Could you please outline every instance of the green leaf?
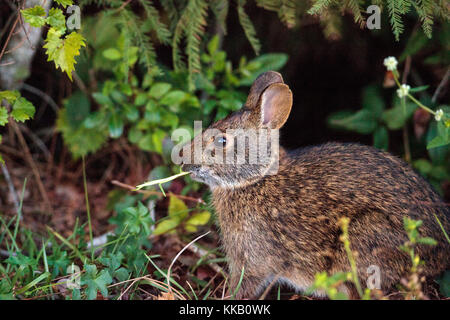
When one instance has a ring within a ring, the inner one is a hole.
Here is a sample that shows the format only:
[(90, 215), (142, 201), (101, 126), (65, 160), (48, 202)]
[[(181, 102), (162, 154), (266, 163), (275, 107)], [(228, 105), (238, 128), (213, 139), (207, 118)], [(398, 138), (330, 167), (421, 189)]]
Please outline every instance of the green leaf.
[(403, 106), (400, 99), (396, 98), (394, 103), (394, 107), (383, 112), (382, 118), (389, 130), (396, 130), (400, 129), (404, 126), (406, 122), (412, 115), (417, 108), (418, 107), (415, 103), (411, 102), (405, 102), (405, 110)]
[(17, 121), (23, 122), (33, 117), (35, 112), (35, 107), (26, 99), (22, 97), (19, 97), (15, 102), (12, 109), (11, 116)]
[(55, 0), (56, 3), (57, 1), (57, 3), (65, 8), (67, 6), (73, 5), (73, 0)]
[(97, 273), (97, 266), (93, 265), (86, 264), (84, 268), (86, 272), (82, 275), (81, 280), (81, 285), (87, 285), (86, 291), (87, 299), (92, 300), (96, 299), (98, 290), (102, 294), (103, 298), (108, 296), (107, 284), (108, 285), (112, 283), (112, 278), (108, 271), (105, 269)]
[(183, 102), (187, 95), (186, 93), (180, 90), (174, 90), (165, 95), (160, 101), (160, 104), (170, 106), (177, 106)]
[(111, 138), (118, 138), (122, 135), (124, 126), (123, 120), (119, 113), (115, 112), (110, 116), (109, 123), (108, 122), (109, 133)]
[(327, 119), (330, 126), (335, 128), (348, 130), (357, 132), (363, 134), (367, 134), (371, 133), (376, 129), (377, 125), (377, 117), (374, 113), (370, 111), (365, 109), (361, 109), (355, 113), (349, 115), (349, 112), (338, 112), (331, 115)]
[(437, 243), (438, 242), (434, 239), (429, 237), (421, 237), (417, 239), (417, 243), (428, 245), (436, 245)]
[(373, 134), (373, 143), (374, 147), (388, 151), (389, 141), (389, 137), (388, 130), (383, 126), (378, 126), (375, 130)]
[(46, 22), (52, 27), (59, 31), (64, 32), (66, 29), (66, 22), (65, 17), (61, 9), (55, 8), (51, 8), (48, 17), (46, 18)]
[(4, 107), (0, 107), (0, 126), (3, 126), (8, 123), (8, 112), (6, 108)]
[(113, 103), (109, 96), (105, 95), (102, 93), (98, 92), (94, 92), (93, 94), (92, 92), (92, 96), (97, 103), (101, 105), (112, 105)]
[(450, 270), (447, 270), (441, 278), (437, 280), (441, 294), (445, 296), (446, 297), (450, 297)]
[(450, 128), (445, 126), (445, 125), (442, 120), (437, 123), (437, 133), (438, 135), (431, 140), (427, 145), (427, 149), (430, 149), (443, 146), (450, 144)]
[(272, 70), (278, 71), (286, 64), (288, 59), (288, 55), (283, 53), (271, 53), (269, 54), (265, 54), (258, 57), (252, 60), (248, 63), (247, 67), (251, 73), (250, 75), (244, 78), (240, 81), (240, 85), (246, 86), (250, 86), (259, 75), (264, 72)]
[(428, 175), (431, 171), (433, 167), (431, 163), (426, 159), (418, 159), (413, 162), (414, 169), (415, 167), (420, 173), (424, 175)]
[(136, 144), (141, 139), (143, 134), (141, 130), (134, 126), (128, 132), (128, 138), (131, 143)]
[(424, 91), (428, 89), (429, 87), (429, 85), (423, 85), (425, 86), (421, 86), (414, 88), (412, 88), (408, 91), (411, 93), (415, 93)]
[(84, 120), (89, 116), (90, 112), (90, 101), (88, 97), (81, 91), (75, 91), (71, 96), (64, 101), (64, 105), (66, 110), (67, 119), (70, 126), (75, 129), (79, 127)]
[(155, 151), (160, 154), (162, 154), (162, 142), (166, 135), (165, 131), (158, 129), (156, 129), (154, 133), (152, 135), (152, 144), (154, 148), (154, 152)]
[(149, 99), (146, 93), (139, 93), (136, 97), (134, 101), (134, 104), (137, 106), (141, 106), (145, 104), (148, 100)]
[(208, 52), (210, 55), (214, 55), (218, 49), (219, 47), (219, 39), (218, 35), (214, 35), (210, 41), (209, 41), (207, 46)]
[(0, 104), (2, 99), (6, 99), (8, 102), (8, 103), (12, 105), (15, 101), (16, 99), (20, 97), (20, 93), (17, 91), (12, 91), (6, 90), (8, 91), (0, 91)]
[(123, 268), (120, 268), (114, 272), (114, 276), (120, 281), (125, 281), (129, 279), (130, 274), (126, 268), (122, 267)]
[(188, 215), (188, 208), (184, 202), (180, 199), (175, 196), (170, 196), (168, 211), (169, 216), (174, 219), (176, 219), (180, 222), (185, 219)]
[(54, 61), (56, 68), (60, 68), (62, 71), (67, 73), (68, 77), (72, 80), (72, 73), (74, 70), (74, 65), (76, 64), (75, 57), (80, 54), (79, 50), (85, 45), (85, 41), (82, 35), (74, 31), (72, 32), (63, 39), (62, 37), (62, 33), (54, 28), (50, 28), (48, 32), (44, 47), (46, 51), (48, 57), (47, 61)]
[(149, 96), (154, 98), (157, 99), (161, 98), (161, 97), (169, 91), (172, 86), (171, 84), (167, 83), (159, 82), (161, 83), (154, 83), (151, 87), (149, 92)]
[(149, 134), (147, 134), (141, 138), (138, 143), (138, 147), (143, 150), (146, 151), (154, 151), (154, 145), (153, 147), (152, 136)]
[(207, 211), (202, 211), (204, 212), (199, 212), (192, 215), (186, 222), (186, 230), (190, 231), (191, 232), (195, 232), (197, 228), (197, 226), (199, 226), (207, 224), (210, 219), (211, 215), (211, 213)]
[(369, 86), (364, 89), (362, 101), (363, 108), (372, 112), (377, 116), (381, 116), (381, 114), (385, 107), (385, 104), (378, 87), (374, 86)]
[(110, 48), (103, 51), (103, 56), (108, 59), (113, 61), (121, 59), (122, 55), (120, 51), (115, 48)]
[(159, 222), (153, 232), (153, 235), (159, 235), (165, 233), (174, 229), (180, 224), (179, 220), (174, 218), (169, 218), (171, 219), (162, 220), (164, 221)]
[(41, 27), (45, 24), (46, 20), (45, 18), (46, 12), (42, 6), (38, 5), (34, 6), (34, 7), (21, 10), (21, 12), (25, 21), (34, 27)]
[(436, 136), (435, 138), (430, 141), (427, 145), (427, 149), (431, 149), (448, 145), (449, 143), (450, 145), (450, 140), (448, 137), (442, 136)]

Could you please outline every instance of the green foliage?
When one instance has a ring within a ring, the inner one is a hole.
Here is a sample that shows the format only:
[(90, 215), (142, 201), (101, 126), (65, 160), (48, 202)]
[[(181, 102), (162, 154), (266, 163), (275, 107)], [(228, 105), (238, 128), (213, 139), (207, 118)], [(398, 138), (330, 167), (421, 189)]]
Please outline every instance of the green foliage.
[(84, 272), (81, 277), (81, 284), (87, 286), (86, 291), (86, 295), (88, 300), (92, 300), (96, 299), (98, 290), (102, 295), (105, 299), (108, 295), (107, 285), (111, 284), (113, 279), (109, 273), (108, 270), (104, 269), (98, 272), (96, 265), (86, 264), (84, 266)]
[(387, 150), (388, 146), (388, 130), (398, 130), (402, 128), (411, 117), (417, 105), (411, 102), (403, 104), (402, 100), (395, 96), (392, 102), (393, 106), (389, 109), (385, 109), (385, 104), (380, 91), (376, 86), (369, 86), (363, 91), (362, 105), (362, 109), (356, 112), (346, 111), (340, 111), (330, 115), (327, 120), (329, 125), (333, 128), (357, 132), (363, 134), (373, 134), (374, 146), (380, 148)]
[(246, 2), (246, 0), (238, 0), (238, 8), (237, 6), (239, 20), (244, 30), (244, 31), (252, 46), (252, 47), (256, 54), (259, 54), (261, 46), (259, 41), (257, 37), (256, 36), (256, 32), (252, 23), (250, 19), (246, 13), (244, 9), (244, 6)]
[[(164, 145), (169, 139), (168, 133), (180, 126), (191, 130), (192, 121), (203, 117), (207, 124), (216, 119), (221, 118), (240, 108), (245, 101), (247, 88), (260, 73), (269, 70), (278, 70), (283, 67), (287, 60), (286, 54), (266, 54), (247, 62), (243, 56), (238, 67), (234, 68), (226, 58), (226, 54), (218, 48), (218, 36), (213, 37), (207, 46), (207, 51), (202, 54), (200, 60), (204, 74), (195, 74), (192, 80), (199, 91), (194, 93), (189, 91), (189, 72), (166, 71), (164, 76), (154, 73), (147, 73), (140, 79), (128, 71), (137, 67), (139, 47), (132, 47), (125, 51), (125, 35), (110, 29), (109, 32), (116, 35), (115, 39), (96, 39), (89, 33), (85, 34), (92, 49), (92, 59), (81, 59), (81, 69), (92, 68), (106, 73), (108, 80), (102, 82), (102, 73), (99, 77), (99, 91), (93, 93), (92, 98), (99, 107), (96, 111), (92, 111), (89, 97), (81, 92), (77, 92), (66, 100), (65, 107), (59, 111), (57, 126), (74, 156), (78, 157), (97, 150), (110, 138), (117, 139), (122, 136), (126, 136), (131, 144), (135, 144), (142, 150), (164, 155)], [(100, 18), (96, 22), (86, 21), (90, 28), (98, 29), (107, 24), (108, 18)], [(84, 138), (87, 134), (92, 138), (87, 142)]]
[[(404, 30), (404, 26), (403, 17), (410, 13), (412, 7), (417, 15), (422, 24), (422, 28), (427, 37), (431, 39), (432, 33), (432, 27), (435, 18), (442, 18), (448, 21), (448, 6), (446, 6), (445, 1), (419, 0), (380, 0), (375, 3), (382, 8), (386, 8), (387, 12), (395, 39), (398, 41)], [(332, 19), (331, 15), (335, 15), (347, 9), (352, 13), (355, 22), (362, 25), (366, 22), (362, 13), (371, 3), (370, 1), (356, 0), (347, 0), (343, 1), (329, 0), (314, 0), (312, 6), (308, 11), (309, 14), (315, 14), (328, 15), (327, 19)]]
[[(50, 28), (46, 37), (44, 46), (49, 61), (54, 61), (56, 68), (61, 68), (61, 71), (66, 72), (70, 79), (72, 80), (72, 73), (74, 70), (74, 65), (76, 64), (75, 57), (79, 55), (81, 47), (85, 46), (84, 38), (80, 34), (73, 30), (69, 35), (64, 36), (66, 29), (66, 19), (61, 9), (57, 8), (51, 8), (47, 18), (44, 8), (38, 4), (35, 7), (21, 10), (24, 20), (34, 27), (43, 27), (46, 23)], [(65, 8), (68, 5), (73, 5), (73, 0), (61, 0), (56, 2)]]
[(30, 8), (21, 10), (21, 12), (26, 22), (28, 22), (31, 26), (36, 27), (42, 27), (46, 22), (46, 18), (45, 20), (46, 13), (43, 7), (39, 5), (35, 5), (37, 6)]
[(330, 276), (324, 271), (315, 275), (314, 283), (305, 293), (309, 295), (313, 293), (314, 291), (319, 290), (324, 291), (328, 297), (332, 300), (348, 300), (349, 298), (345, 293), (338, 291), (338, 287), (347, 281), (351, 281), (351, 272), (339, 272), (334, 274)]
[[(421, 99), (429, 104), (429, 99), (425, 94), (429, 86), (422, 86), (414, 88), (408, 88), (406, 95), (399, 99), (399, 88), (392, 102), (393, 107), (386, 109), (384, 101), (378, 88), (370, 86), (364, 90), (362, 102), (362, 109), (356, 112), (344, 110), (331, 114), (327, 119), (329, 126), (338, 129), (352, 131), (363, 134), (372, 134), (374, 146), (381, 149), (388, 150), (389, 144), (389, 130), (406, 129), (411, 118), (418, 107), (433, 115), (435, 120), (429, 126), (427, 133), (420, 143), (425, 143), (431, 162), (425, 159), (419, 159), (413, 162), (414, 167), (432, 183), (436, 189), (442, 193), (441, 182), (449, 178), (447, 161), (450, 154), (450, 107), (443, 105), (436, 106), (434, 111), (411, 94), (422, 93)], [(399, 72), (395, 69), (392, 74), (397, 85), (400, 89)], [(408, 43), (405, 52), (415, 52), (415, 45), (411, 45), (415, 40)], [(406, 158), (409, 162), (412, 155), (407, 154)], [(412, 39), (417, 36), (413, 34)], [(405, 145), (405, 149), (410, 147)]]
[[(9, 117), (18, 122), (23, 122), (34, 117), (35, 111), (35, 107), (26, 98), (22, 97), (18, 91), (11, 91), (7, 90), (5, 91), (0, 91), (0, 127), (5, 126), (9, 121)], [(4, 161), (0, 153), (0, 164), (4, 162)], [(0, 144), (2, 140), (2, 136), (0, 134)], [(2, 106), (3, 103), (6, 106)]]
[(155, 235), (157, 235), (165, 233), (174, 232), (177, 227), (182, 226), (188, 232), (196, 232), (198, 227), (206, 224), (210, 221), (211, 213), (208, 211), (204, 211), (196, 212), (190, 215), (189, 212), (191, 211), (182, 200), (172, 195), (170, 198), (168, 212), (168, 218), (161, 221), (157, 225), (153, 233)]
[(48, 57), (48, 61), (53, 61), (56, 67), (61, 69), (61, 71), (66, 72), (70, 79), (72, 80), (72, 73), (74, 70), (75, 60), (75, 56), (79, 55), (81, 47), (85, 46), (84, 38), (78, 33), (74, 31), (67, 36), (63, 37), (62, 32), (50, 27), (50, 29), (48, 32), (44, 47), (46, 51)]

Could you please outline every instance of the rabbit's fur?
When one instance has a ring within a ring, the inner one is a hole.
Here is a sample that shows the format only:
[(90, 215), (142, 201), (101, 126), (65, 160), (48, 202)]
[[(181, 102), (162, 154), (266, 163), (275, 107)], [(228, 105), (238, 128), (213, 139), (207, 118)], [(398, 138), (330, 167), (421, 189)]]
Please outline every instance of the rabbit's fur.
[[(403, 224), (403, 216), (423, 220), (423, 225), (419, 228), (421, 236), (432, 237), (439, 243), (435, 246), (418, 245), (415, 250), (425, 262), (423, 269), (426, 276), (436, 276), (450, 266), (450, 247), (434, 216), (435, 213), (445, 229), (450, 230), (449, 209), (427, 182), (405, 162), (383, 151), (371, 147), (355, 144), (329, 143), (288, 152), (279, 147), (279, 171), (273, 175), (264, 175), (265, 167), (246, 163), (239, 165), (221, 164), (184, 164), (183, 169), (191, 172), (194, 179), (208, 184), (212, 188), (213, 203), (217, 213), (224, 249), (228, 258), (231, 276), (230, 288), (236, 288), (244, 268), (242, 283), (235, 298), (251, 298), (260, 293), (263, 288), (275, 278), (300, 290), (312, 285), (316, 273), (326, 271), (331, 274), (341, 271), (350, 271), (349, 259), (340, 240), (341, 231), (337, 221), (342, 217), (350, 217), (349, 234), (352, 249), (356, 254), (356, 262), (361, 283), (365, 288), (369, 266), (379, 266), (381, 276), (381, 288), (385, 291), (399, 283), (401, 278), (408, 274), (411, 263), (410, 257), (398, 248), (408, 240)], [(266, 72), (255, 80), (246, 103), (242, 109), (215, 123), (211, 127), (225, 133), (226, 129), (247, 128), (263, 128), (278, 129), (285, 123), (292, 105), (292, 93), (283, 82), (281, 75), (275, 72)], [(203, 147), (208, 148), (213, 142), (210, 137), (203, 137)], [(355, 292), (351, 285), (344, 285), (341, 289), (350, 293)], [(227, 145), (235, 137), (226, 136)]]

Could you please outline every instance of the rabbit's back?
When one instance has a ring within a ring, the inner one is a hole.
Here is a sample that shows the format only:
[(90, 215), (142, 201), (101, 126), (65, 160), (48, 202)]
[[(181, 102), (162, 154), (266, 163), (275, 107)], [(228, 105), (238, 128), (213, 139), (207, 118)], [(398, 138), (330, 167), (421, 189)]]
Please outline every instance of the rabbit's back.
[(352, 249), (356, 251), (359, 274), (363, 280), (368, 276), (367, 267), (378, 266), (381, 272), (381, 286), (387, 288), (399, 281), (411, 264), (408, 256), (398, 249), (408, 239), (402, 223), (404, 216), (423, 221), (420, 235), (435, 238), (438, 242), (437, 247), (419, 246), (417, 252), (426, 263), (425, 270), (427, 274), (436, 274), (449, 267), (450, 248), (435, 218), (435, 213), (445, 228), (449, 230), (449, 210), (429, 184), (403, 161), (387, 153), (374, 148), (355, 144), (329, 143), (286, 153), (282, 150), (279, 170), (276, 175), (267, 176), (255, 183), (242, 188), (230, 189), (218, 189), (213, 192), (214, 203), (218, 213), (223, 236), (223, 243), (232, 264), (242, 265), (235, 260), (242, 260), (255, 276), (259, 274), (277, 274), (286, 279), (294, 279), (293, 283), (302, 288), (311, 282), (315, 273), (326, 270), (332, 273), (349, 269), (348, 258), (339, 239), (341, 233), (337, 221), (342, 217), (350, 217), (349, 233)]

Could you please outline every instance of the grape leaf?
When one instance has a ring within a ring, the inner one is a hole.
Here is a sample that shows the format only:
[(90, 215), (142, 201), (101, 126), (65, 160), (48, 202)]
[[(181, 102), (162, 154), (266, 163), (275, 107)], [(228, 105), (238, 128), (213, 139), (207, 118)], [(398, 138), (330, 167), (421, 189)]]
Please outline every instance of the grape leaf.
[(35, 27), (41, 27), (45, 24), (46, 20), (45, 17), (46, 13), (43, 7), (39, 5), (37, 5), (34, 7), (21, 10), (24, 20), (32, 26)]
[(81, 53), (79, 51), (81, 47), (85, 46), (85, 40), (82, 35), (74, 31), (72, 32), (63, 39), (62, 37), (62, 33), (54, 28), (50, 28), (48, 32), (47, 37), (45, 41), (46, 43), (43, 47), (45, 48), (48, 57), (47, 61), (54, 61), (57, 68), (59, 68), (69, 76), (70, 80), (72, 80), (72, 72), (74, 69), (75, 60), (75, 56), (77, 56)]
[(35, 108), (31, 102), (30, 102), (26, 99), (22, 97), (19, 97), (15, 102), (12, 109), (11, 116), (17, 121), (23, 122), (33, 117), (35, 112)]
[(64, 7), (64, 8), (69, 5), (73, 5), (73, 0), (55, 0), (55, 2), (56, 2), (60, 5)]
[(8, 102), (8, 103), (12, 105), (16, 99), (20, 97), (20, 93), (17, 91), (12, 91), (6, 90), (8, 91), (0, 91), (0, 103), (2, 99), (6, 99)]
[(4, 107), (0, 107), (0, 126), (3, 126), (8, 123), (8, 113), (6, 108)]
[(65, 17), (61, 9), (55, 8), (51, 8), (49, 12), (49, 14), (46, 20), (49, 25), (59, 31), (64, 32), (66, 28), (66, 22)]

